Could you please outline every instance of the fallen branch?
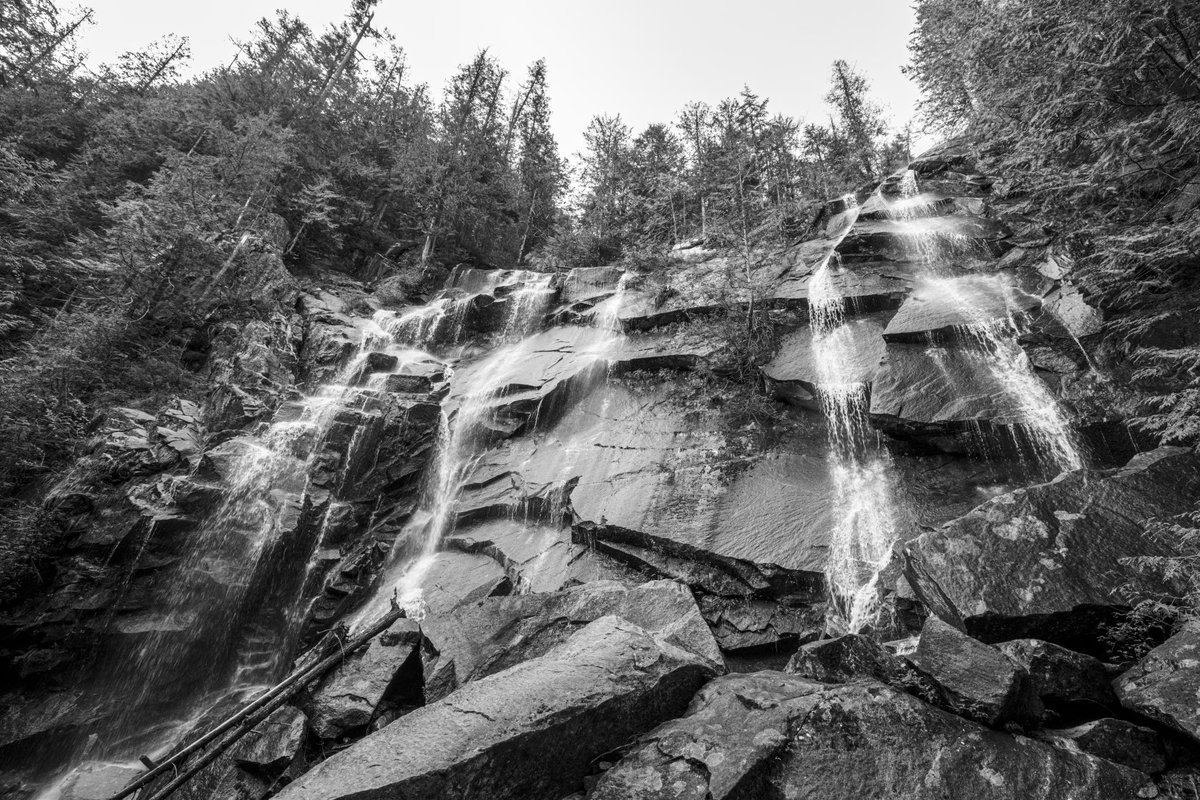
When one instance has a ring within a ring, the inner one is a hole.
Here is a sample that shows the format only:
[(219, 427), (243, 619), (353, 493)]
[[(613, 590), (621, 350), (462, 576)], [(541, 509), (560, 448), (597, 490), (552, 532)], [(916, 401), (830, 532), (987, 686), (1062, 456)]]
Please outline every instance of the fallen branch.
[(189, 756), (213, 742), (224, 733), (233, 729), (232, 734), (209, 749), (194, 763), (181, 772), (165, 787), (153, 796), (152, 800), (161, 800), (174, 792), (201, 769), (213, 761), (246, 733), (303, 689), (349, 655), (366, 644), (404, 616), (404, 610), (394, 606), (391, 611), (361, 634), (342, 645), (338, 637), (329, 637), (319, 646), (320, 650), (337, 649), (331, 655), (320, 657), (313, 663), (299, 668), (278, 684), (251, 702), (206, 734), (163, 761), (113, 796), (110, 800), (120, 800), (132, 794), (169, 770), (176, 771)]

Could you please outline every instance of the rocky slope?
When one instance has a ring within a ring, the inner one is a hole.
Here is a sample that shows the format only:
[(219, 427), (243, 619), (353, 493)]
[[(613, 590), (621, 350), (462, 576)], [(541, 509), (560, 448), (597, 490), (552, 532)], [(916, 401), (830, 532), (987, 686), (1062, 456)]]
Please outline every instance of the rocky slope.
[[(397, 603), (406, 615), (294, 697), (184, 786), (176, 796), (227, 798), (514, 798), (721, 797), (1071, 798), (1178, 797), (1200, 776), (1194, 632), (1186, 628), (1132, 663), (1106, 634), (1136, 602), (1180, 593), (1177, 574), (1141, 570), (1131, 559), (1178, 556), (1171, 543), (1144, 535), (1148, 520), (1192, 511), (1200, 497), (1200, 453), (1146, 436), (1102, 312), (1089, 306), (1044, 230), (1013, 213), (961, 154), (944, 150), (865, 194), (828, 203), (806, 242), (755, 256), (751, 286), (734, 279), (743, 265), (699, 246), (675, 251), (671, 268), (642, 276), (612, 266), (557, 274), (457, 268), (441, 289), (323, 275), (290, 282), (271, 320), (223, 332), (207, 357), (208, 393), (201, 403), (176, 400), (157, 410), (113, 409), (97, 428), (91, 451), (47, 498), (69, 535), (53, 576), (37, 595), (3, 609), (0, 628), (8, 685), (0, 715), (0, 761), (6, 796), (111, 797), (142, 772), (137, 755), (159, 760), (286, 674), (295, 659), (341, 624), (356, 632)], [(771, 399), (725, 376), (751, 298), (780, 336), (761, 373)]]

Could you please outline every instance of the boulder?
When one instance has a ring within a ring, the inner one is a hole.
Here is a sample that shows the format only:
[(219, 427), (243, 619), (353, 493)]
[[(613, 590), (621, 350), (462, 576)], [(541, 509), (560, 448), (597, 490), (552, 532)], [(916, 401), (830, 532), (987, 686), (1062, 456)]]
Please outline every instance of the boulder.
[(419, 653), (421, 644), (420, 626), (412, 620), (400, 619), (366, 647), (341, 663), (312, 693), (311, 698), (304, 707), (315, 733), (323, 739), (339, 738), (349, 732), (365, 730), (377, 715), (388, 691), (406, 663), (415, 653)]
[(903, 656), (892, 653), (870, 638), (852, 633), (837, 638), (804, 644), (794, 655), (784, 671), (824, 683), (848, 683), (856, 680), (873, 679), (915, 696), (929, 703), (952, 710), (954, 698), (929, 676)]
[(1156, 731), (1121, 719), (1103, 718), (1067, 729), (1049, 729), (1039, 732), (1038, 738), (1053, 744), (1072, 746), (1082, 751), (1150, 775), (1157, 775), (1166, 768), (1166, 752), (1161, 738)]
[(359, 798), (407, 798), (557, 800), (579, 789), (594, 759), (669, 718), (682, 713), (693, 694), (713, 673), (713, 668), (697, 656), (616, 617), (604, 617), (584, 627), (564, 643), (539, 657), (464, 686), (451, 696), (410, 713), (321, 763), (279, 793), (280, 800)]
[(302, 753), (304, 747), (307, 721), (304, 713), (293, 706), (283, 706), (275, 711), (237, 742), (229, 751), (236, 765), (240, 768), (254, 771), (274, 777), (289, 768)]
[(1144, 535), (1146, 520), (1190, 511), (1200, 493), (1200, 456), (1188, 449), (1167, 447), (1137, 456), (1123, 468), (1112, 470), (1081, 470), (1063, 474), (1053, 481), (994, 497), (966, 515), (912, 541), (901, 551), (906, 577), (921, 601), (948, 620), (962, 620), (973, 633), (990, 642), (1032, 636), (1085, 652), (1097, 651), (1096, 625), (1110, 618), (1113, 612), (1141, 598), (1178, 595), (1181, 588), (1172, 577), (1135, 569), (1124, 560), (1140, 556), (1164, 556), (1173, 552), (1167, 544)]
[(1012, 722), (1024, 726), (1034, 726), (1041, 718), (1043, 708), (1033, 689), (1028, 673), (997, 649), (976, 640), (936, 617), (930, 617), (922, 630), (914, 660), (919, 667), (944, 690), (951, 710), (960, 715), (991, 726)]
[(775, 648), (809, 640), (818, 636), (824, 627), (826, 608), (821, 604), (794, 606), (773, 601), (741, 597), (729, 598), (703, 594), (699, 600), (701, 611), (722, 651), (731, 652), (761, 648)]
[(1060, 713), (1072, 716), (1078, 713), (1093, 715), (1119, 706), (1103, 663), (1091, 656), (1075, 652), (1051, 643), (1035, 639), (1019, 639), (998, 644), (997, 648), (1029, 673), (1034, 691), (1046, 706)]
[(818, 798), (825, 800), (884, 798), (899, 800), (1062, 800), (1126, 800), (1135, 796), (1152, 797), (1154, 788), (1145, 775), (1096, 757), (991, 730), (936, 709), (909, 696), (873, 682), (830, 687), (784, 673), (765, 671), (717, 678), (700, 691), (683, 718), (668, 722), (642, 738), (630, 753), (601, 776), (588, 795), (588, 800), (728, 800), (739, 798)]
[(1200, 630), (1189, 626), (1152, 650), (1112, 683), (1122, 707), (1183, 733), (1200, 742), (1200, 703), (1196, 702), (1200, 694)]
[(688, 588), (677, 582), (661, 580), (630, 587), (613, 581), (597, 581), (559, 592), (490, 598), (464, 605), (446, 614), (427, 617), (422, 629), (437, 654), (426, 666), (425, 696), (428, 701), (444, 697), (461, 686), (542, 655), (600, 617), (617, 616), (694, 655), (715, 670), (721, 670), (722, 656)]

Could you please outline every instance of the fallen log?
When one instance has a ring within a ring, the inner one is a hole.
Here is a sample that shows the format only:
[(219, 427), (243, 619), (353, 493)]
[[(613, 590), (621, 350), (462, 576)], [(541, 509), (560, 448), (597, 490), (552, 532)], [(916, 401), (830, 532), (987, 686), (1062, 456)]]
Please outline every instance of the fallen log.
[[(388, 628), (406, 613), (394, 605), (392, 610), (359, 635), (343, 643), (339, 637), (331, 636), (315, 649), (319, 655), (307, 665), (303, 665), (273, 687), (249, 703), (210, 731), (161, 762), (113, 796), (110, 800), (120, 800), (136, 792), (169, 770), (177, 773), (168, 785), (153, 796), (151, 800), (160, 800), (170, 795), (205, 766), (213, 761), (246, 733), (316, 679), (322, 676), (348, 655), (359, 649)], [(231, 731), (230, 735), (210, 748), (193, 763), (181, 771), (181, 767), (190, 756), (214, 742), (223, 734)], [(321, 656), (321, 651), (337, 650), (333, 654)]]

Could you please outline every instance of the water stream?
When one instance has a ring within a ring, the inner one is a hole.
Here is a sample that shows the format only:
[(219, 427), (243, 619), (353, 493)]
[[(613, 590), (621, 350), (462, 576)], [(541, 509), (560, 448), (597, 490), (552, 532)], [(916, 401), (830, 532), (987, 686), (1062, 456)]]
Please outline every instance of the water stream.
[(1017, 419), (1013, 432), (1017, 450), (1034, 462), (1031, 466), (1052, 473), (1084, 467), (1086, 460), (1066, 416), (1016, 340), (1021, 330), (1018, 297), (1021, 293), (1008, 276), (1000, 274), (961, 274), (962, 262), (980, 254), (983, 246), (963, 233), (949, 228), (944, 217), (922, 217), (920, 210), (926, 208), (915, 174), (908, 170), (901, 184), (904, 197), (889, 207), (889, 213), (902, 232), (902, 238), (921, 268), (921, 281), (913, 295), (939, 310), (958, 334), (953, 341), (932, 340), (926, 354), (943, 367), (953, 348), (979, 363), (981, 369), (1004, 394)]
[(829, 468), (835, 494), (833, 500), (834, 527), (831, 531), (826, 573), (832, 603), (827, 623), (835, 632), (857, 632), (877, 622), (879, 597), (876, 588), (879, 572), (888, 561), (898, 530), (890, 457), (880, 445), (868, 417), (868, 386), (852, 370), (855, 343), (845, 315), (846, 301), (836, 289), (833, 278), (837, 247), (853, 227), (857, 216), (851, 210), (839, 238), (809, 279), (809, 322), (812, 332), (812, 346), (817, 375), (817, 398), (826, 420), (829, 443)]

